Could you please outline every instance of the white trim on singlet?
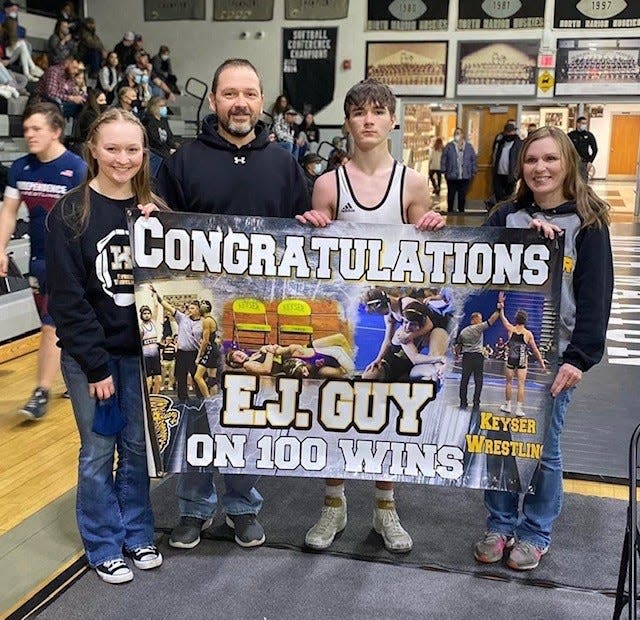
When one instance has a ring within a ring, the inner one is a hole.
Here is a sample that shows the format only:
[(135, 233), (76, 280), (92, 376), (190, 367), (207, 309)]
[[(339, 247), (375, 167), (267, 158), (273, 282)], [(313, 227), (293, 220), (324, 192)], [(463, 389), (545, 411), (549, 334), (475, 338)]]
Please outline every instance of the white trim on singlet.
[(345, 167), (341, 166), (336, 169), (336, 176), (337, 194), (335, 219), (350, 222), (371, 223), (371, 217), (374, 212), (378, 223), (392, 223), (399, 224), (408, 223), (405, 218), (403, 200), (403, 192), (406, 167), (400, 163), (395, 161), (384, 196), (377, 205), (370, 207), (362, 205), (355, 195)]
[(141, 322), (141, 337), (143, 356), (146, 357), (155, 357), (159, 355), (158, 340), (158, 331), (154, 321), (149, 321), (150, 328), (147, 329), (145, 322)]

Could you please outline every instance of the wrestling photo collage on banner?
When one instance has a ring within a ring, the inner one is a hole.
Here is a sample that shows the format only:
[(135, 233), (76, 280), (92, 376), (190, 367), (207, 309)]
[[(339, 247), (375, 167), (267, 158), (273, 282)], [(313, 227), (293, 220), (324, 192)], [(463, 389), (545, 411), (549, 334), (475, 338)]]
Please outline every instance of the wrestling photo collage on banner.
[(493, 228), (450, 228), (437, 232), (419, 232), (411, 225), (379, 226), (335, 222), (326, 228), (310, 229), (288, 220), (156, 212), (150, 219), (129, 217), (134, 257), (135, 294), (147, 376), (147, 423), (150, 472), (212, 472), (367, 479), (528, 492), (541, 452), (551, 401), (549, 390), (556, 369), (546, 361), (556, 358), (558, 309), (563, 257), (559, 244), (528, 230)]

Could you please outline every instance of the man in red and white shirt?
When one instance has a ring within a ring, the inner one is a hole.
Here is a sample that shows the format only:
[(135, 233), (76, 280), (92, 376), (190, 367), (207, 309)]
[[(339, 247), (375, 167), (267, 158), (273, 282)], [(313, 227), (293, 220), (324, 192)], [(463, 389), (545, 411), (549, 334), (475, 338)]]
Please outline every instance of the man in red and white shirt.
[(43, 100), (59, 104), (65, 118), (76, 117), (86, 99), (79, 91), (74, 79), (80, 71), (80, 60), (75, 56), (70, 56), (61, 63), (50, 67), (46, 70), (36, 86), (34, 93)]

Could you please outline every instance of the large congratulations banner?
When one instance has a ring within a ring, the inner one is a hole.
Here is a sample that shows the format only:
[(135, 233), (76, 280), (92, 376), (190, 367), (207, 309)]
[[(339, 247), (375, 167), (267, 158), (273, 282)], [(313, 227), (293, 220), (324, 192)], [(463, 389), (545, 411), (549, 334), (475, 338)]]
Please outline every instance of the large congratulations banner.
[[(135, 290), (147, 377), (147, 413), (152, 473), (200, 471), (386, 480), (519, 491), (532, 491), (531, 480), (541, 454), (550, 403), (549, 389), (555, 369), (556, 323), (563, 258), (561, 246), (529, 230), (494, 228), (446, 228), (438, 232), (422, 232), (409, 225), (368, 225), (334, 222), (324, 228), (305, 227), (292, 220), (157, 212), (157, 218), (131, 217), (129, 222), (134, 263)], [(517, 375), (526, 377), (523, 409), (505, 406), (505, 361), (489, 353), (507, 339), (517, 310), (528, 310), (528, 328), (546, 357), (547, 371), (522, 348)], [(456, 356), (454, 344), (458, 333), (478, 312), (491, 323), (484, 335), (487, 347), (480, 407), (467, 407), (460, 388), (464, 359)], [(504, 305), (503, 319), (493, 312)]]

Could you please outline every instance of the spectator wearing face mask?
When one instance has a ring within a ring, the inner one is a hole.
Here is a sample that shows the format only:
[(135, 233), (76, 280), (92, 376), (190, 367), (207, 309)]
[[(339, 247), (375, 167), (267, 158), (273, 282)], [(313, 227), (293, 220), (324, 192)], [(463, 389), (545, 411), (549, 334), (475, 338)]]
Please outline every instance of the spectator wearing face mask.
[(597, 143), (594, 134), (587, 130), (587, 121), (586, 117), (582, 116), (577, 119), (576, 129), (567, 134), (574, 146), (581, 160), (580, 172), (584, 180), (588, 180), (588, 172), (592, 165), (598, 151)]
[(465, 211), (466, 196), (468, 188), (477, 171), (477, 158), (474, 148), (465, 138), (463, 130), (459, 126), (455, 131), (453, 139), (444, 148), (441, 160), (441, 167), (447, 182), (447, 194), (448, 212), (453, 212), (457, 197), (457, 207), (460, 214)]
[(79, 155), (82, 155), (82, 146), (85, 142), (92, 124), (107, 107), (106, 96), (102, 91), (96, 90), (89, 90), (87, 101), (80, 112), (75, 124), (72, 138), (67, 146), (70, 150)]
[(495, 200), (498, 202), (502, 201), (513, 194), (516, 186), (518, 161), (520, 152), (522, 145), (522, 141), (518, 135), (515, 124), (511, 123), (507, 123), (504, 127), (502, 140), (496, 142), (492, 157), (493, 185)]
[(150, 150), (163, 158), (165, 158), (172, 154), (179, 146), (176, 142), (169, 125), (167, 118), (168, 111), (167, 102), (164, 98), (158, 97), (152, 97), (148, 103), (145, 117), (143, 123), (147, 131)]
[(321, 175), (323, 170), (322, 163), (323, 159), (315, 153), (307, 153), (302, 159), (302, 165), (309, 195), (310, 199), (311, 197), (316, 179)]
[(139, 100), (142, 107), (146, 107), (147, 103), (152, 95), (149, 86), (149, 76), (147, 71), (141, 69), (135, 65), (129, 65), (126, 70), (123, 77), (119, 85), (119, 88), (126, 86), (133, 88), (136, 92), (136, 98)]
[(161, 45), (158, 53), (151, 60), (154, 75), (156, 75), (168, 86), (171, 92), (177, 95), (181, 95), (181, 92), (177, 85), (177, 78), (173, 72), (170, 55), (170, 48), (165, 45)]
[(118, 97), (116, 105), (114, 106), (133, 113), (136, 117), (141, 118), (144, 114), (144, 110), (139, 99), (137, 97), (136, 89), (125, 85), (124, 87), (120, 88), (117, 93)]

